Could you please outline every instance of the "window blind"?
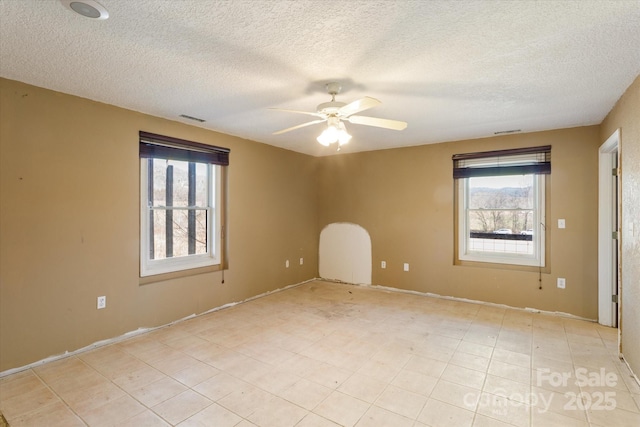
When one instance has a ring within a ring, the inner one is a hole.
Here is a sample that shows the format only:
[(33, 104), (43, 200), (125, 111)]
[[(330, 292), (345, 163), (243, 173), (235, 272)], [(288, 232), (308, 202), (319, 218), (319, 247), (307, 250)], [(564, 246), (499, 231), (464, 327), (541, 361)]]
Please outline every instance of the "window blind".
[(139, 152), (141, 158), (158, 158), (191, 162), (208, 163), (217, 165), (228, 166), (230, 149), (180, 139), (141, 131), (139, 133)]
[(458, 154), (452, 156), (453, 164), (453, 179), (475, 177), (498, 176), (534, 174), (551, 174), (551, 145), (544, 146), (492, 151)]

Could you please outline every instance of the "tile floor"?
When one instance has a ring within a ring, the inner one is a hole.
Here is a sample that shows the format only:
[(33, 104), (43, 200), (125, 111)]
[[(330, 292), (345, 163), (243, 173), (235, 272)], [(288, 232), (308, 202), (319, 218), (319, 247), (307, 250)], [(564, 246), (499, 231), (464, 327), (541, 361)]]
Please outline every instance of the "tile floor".
[(49, 363), (0, 379), (0, 409), (12, 426), (216, 426), (314, 427), (345, 426), (370, 427), (477, 426), (640, 426), (640, 389), (616, 354), (616, 330), (588, 322), (553, 316), (355, 286), (316, 281), (173, 325), (118, 343)]

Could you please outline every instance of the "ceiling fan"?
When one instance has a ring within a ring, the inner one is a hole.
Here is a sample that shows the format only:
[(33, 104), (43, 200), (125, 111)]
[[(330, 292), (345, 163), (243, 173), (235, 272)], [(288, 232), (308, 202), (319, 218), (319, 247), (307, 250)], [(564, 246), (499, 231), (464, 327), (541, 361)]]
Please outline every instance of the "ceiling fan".
[(318, 119), (278, 131), (272, 134), (277, 135), (318, 123), (327, 122), (327, 127), (317, 139), (320, 144), (327, 146), (335, 142), (339, 143), (338, 150), (341, 145), (346, 144), (352, 137), (347, 133), (343, 121), (347, 121), (354, 124), (366, 125), (395, 130), (404, 130), (407, 126), (407, 122), (364, 116), (355, 115), (355, 114), (381, 104), (381, 101), (370, 97), (365, 97), (348, 104), (336, 101), (335, 97), (341, 90), (341, 84), (334, 82), (326, 84), (327, 91), (332, 97), (331, 101), (319, 104), (315, 112), (310, 112), (286, 109), (270, 108), (274, 110), (303, 114), (318, 117)]

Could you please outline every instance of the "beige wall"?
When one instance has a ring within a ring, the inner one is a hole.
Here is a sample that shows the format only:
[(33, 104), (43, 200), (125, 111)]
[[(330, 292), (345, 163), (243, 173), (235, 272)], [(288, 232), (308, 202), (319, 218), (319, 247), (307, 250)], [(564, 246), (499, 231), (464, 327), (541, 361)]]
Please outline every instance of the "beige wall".
[[(598, 126), (543, 132), (344, 155), (323, 158), (320, 168), (320, 228), (334, 222), (352, 222), (365, 228), (371, 235), (373, 263), (373, 284), (543, 310), (564, 312), (591, 319), (597, 319), (597, 166), (600, 137)], [(552, 169), (549, 200), (550, 272), (542, 274), (542, 291), (539, 287), (538, 272), (454, 265), (454, 226), (452, 154), (539, 145), (552, 145)], [(567, 287), (563, 290), (556, 288), (556, 277), (566, 277)], [(556, 228), (559, 217), (566, 219), (567, 229)], [(404, 262), (410, 263), (410, 272), (403, 272)], [(387, 261), (387, 269), (380, 269), (381, 260)]]
[[(318, 273), (318, 242), (320, 230), (332, 222), (352, 222), (365, 228), (372, 238), (373, 284), (567, 313), (593, 319), (597, 318), (597, 161), (599, 144), (618, 126), (623, 127), (623, 151), (631, 150), (629, 133), (633, 127), (635, 156), (623, 163), (626, 197), (638, 184), (638, 127), (631, 117), (638, 117), (638, 80), (632, 97), (628, 91), (602, 129), (595, 126), (318, 158), (308, 156), (0, 78), (0, 372), (140, 328), (160, 325), (221, 305), (315, 277)], [(220, 271), (143, 285), (139, 284), (139, 189), (138, 130), (143, 130), (231, 148), (229, 175), (229, 267), (222, 285)], [(543, 290), (539, 290), (537, 272), (454, 265), (452, 155), (456, 153), (552, 144), (552, 171), (549, 198), (550, 271), (542, 275)], [(97, 295), (107, 295), (107, 309), (95, 309)], [(567, 278), (566, 290), (555, 287), (556, 277)], [(557, 230), (557, 218), (566, 218), (567, 230)], [(410, 263), (410, 272), (402, 272), (403, 262)], [(633, 279), (637, 285), (639, 276), (636, 262)], [(387, 261), (387, 270), (379, 269), (381, 259)], [(290, 269), (284, 267), (285, 259), (292, 260)], [(296, 260), (302, 256), (306, 261), (301, 267)]]
[[(640, 374), (640, 212), (640, 75), (629, 87), (603, 122), (601, 126), (600, 138), (603, 143), (616, 129), (620, 129), (621, 185), (622, 220), (621, 225), (621, 307), (622, 313), (620, 325), (621, 330), (622, 353), (636, 374)], [(633, 232), (630, 230), (633, 223)]]
[[(318, 234), (317, 229), (316, 158), (170, 121), (0, 78), (0, 371), (22, 366), (52, 355), (60, 354), (143, 327), (157, 326), (231, 302), (315, 277), (317, 273)], [(228, 223), (229, 229), (229, 268), (222, 285), (220, 271), (143, 285), (139, 285), (139, 179), (138, 130), (147, 131), (230, 148)], [(95, 309), (98, 295), (107, 295), (107, 309)], [(305, 257), (304, 266), (294, 261), (287, 270), (284, 260)]]

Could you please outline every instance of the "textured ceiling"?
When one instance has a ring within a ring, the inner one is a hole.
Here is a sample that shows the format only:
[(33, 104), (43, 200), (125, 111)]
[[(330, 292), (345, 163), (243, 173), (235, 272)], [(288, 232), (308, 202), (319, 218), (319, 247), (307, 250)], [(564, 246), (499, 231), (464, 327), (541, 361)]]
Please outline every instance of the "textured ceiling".
[(343, 91), (336, 100), (349, 102), (366, 95), (382, 100), (382, 105), (360, 114), (409, 122), (406, 131), (394, 131), (346, 123), (353, 140), (340, 152), (355, 152), (490, 136), (495, 132), (516, 129), (526, 132), (600, 123), (640, 71), (640, 0), (524, 1), (313, 1), (111, 0), (98, 0), (111, 13), (108, 20), (92, 20), (69, 11), (59, 0), (0, 0), (0, 76), (185, 123), (196, 124), (178, 116), (184, 114), (207, 120), (198, 126), (316, 156), (336, 153), (334, 148), (324, 148), (314, 140), (323, 128), (322, 123), (275, 136), (272, 132), (308, 121), (311, 117), (268, 110), (272, 107), (313, 111), (318, 103), (330, 101), (323, 85), (334, 80), (343, 84)]

